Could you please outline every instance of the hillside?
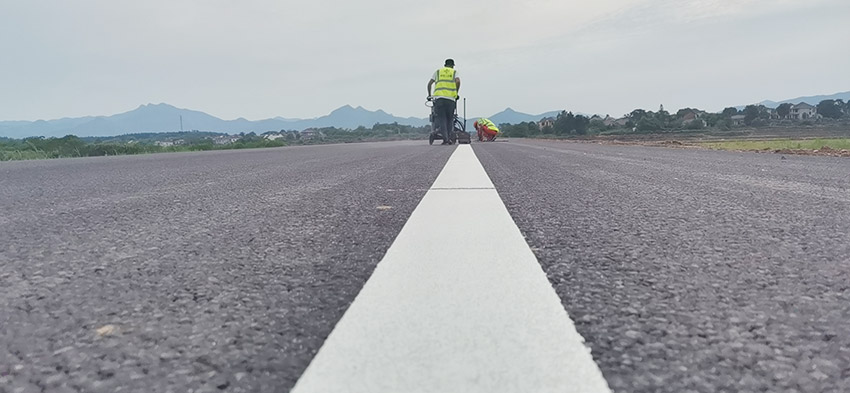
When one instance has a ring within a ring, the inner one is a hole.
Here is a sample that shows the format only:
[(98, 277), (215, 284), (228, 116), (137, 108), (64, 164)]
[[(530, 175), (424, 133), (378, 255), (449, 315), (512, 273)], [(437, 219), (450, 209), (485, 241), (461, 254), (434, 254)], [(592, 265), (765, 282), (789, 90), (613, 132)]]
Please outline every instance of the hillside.
[(799, 103), (804, 102), (811, 105), (816, 105), (824, 100), (835, 100), (840, 99), (846, 102), (850, 99), (850, 92), (842, 92), (829, 95), (823, 95), (799, 97), (791, 99), (787, 99), (782, 101), (775, 101), (767, 100), (760, 102), (760, 104), (770, 108), (775, 108), (784, 103), (798, 104)]
[[(83, 137), (100, 137), (139, 133), (181, 132), (181, 117), (183, 130), (233, 134), (254, 132), (260, 134), (269, 131), (292, 130), (300, 131), (308, 128), (335, 127), (345, 129), (355, 129), (361, 126), (368, 128), (377, 123), (394, 123), (413, 126), (423, 126), (429, 124), (426, 118), (398, 117), (381, 110), (371, 111), (359, 106), (355, 107), (346, 105), (336, 109), (327, 115), (310, 119), (303, 119), (279, 117), (253, 121), (242, 118), (231, 120), (224, 120), (200, 111), (178, 108), (165, 103), (141, 105), (134, 110), (109, 116), (90, 116), (49, 120), (27, 121), (0, 121), (0, 137), (13, 138), (23, 138), (35, 136), (60, 137), (71, 134)], [(516, 124), (524, 122), (535, 122), (545, 117), (556, 117), (560, 111), (551, 111), (535, 115), (519, 112), (509, 107), (504, 110), (488, 117), (497, 124)], [(797, 103), (804, 102), (814, 105), (825, 99), (840, 99), (850, 102), (850, 91), (835, 94), (800, 97), (779, 101), (766, 100), (760, 103), (773, 109), (782, 103)], [(474, 121), (477, 117), (469, 116), (468, 121)]]
[(333, 111), (328, 115), (312, 119), (287, 119), (282, 117), (253, 121), (242, 118), (231, 120), (224, 120), (200, 111), (178, 108), (164, 103), (142, 105), (131, 111), (109, 116), (70, 118), (45, 121), (0, 121), (0, 136), (11, 138), (22, 138), (34, 136), (59, 137), (71, 134), (83, 137), (97, 137), (139, 133), (177, 132), (181, 130), (181, 116), (183, 129), (234, 134), (244, 132), (262, 133), (268, 131), (291, 130), (301, 130), (318, 127), (333, 127), (354, 129), (360, 126), (370, 127), (377, 123), (395, 123), (416, 126), (427, 125), (427, 119), (396, 117), (381, 110), (370, 111), (360, 107), (354, 108), (347, 105)]

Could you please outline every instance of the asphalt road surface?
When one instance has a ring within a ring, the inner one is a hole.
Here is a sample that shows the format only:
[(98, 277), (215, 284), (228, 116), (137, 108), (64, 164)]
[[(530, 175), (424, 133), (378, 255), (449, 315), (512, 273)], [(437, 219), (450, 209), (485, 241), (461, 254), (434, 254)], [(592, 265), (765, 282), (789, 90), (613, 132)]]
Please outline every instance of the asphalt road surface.
[[(0, 381), (0, 392), (127, 391), (289, 391), (375, 268), (455, 148), (402, 142), (386, 143), (0, 163)], [(509, 142), (475, 144), (473, 149), (529, 244), (612, 390), (625, 392), (804, 391), (849, 391), (850, 382), (850, 159), (770, 155), (513, 140)]]
[(763, 391), (850, 392), (850, 159), (759, 154), (549, 142), (514, 141), (475, 145), (476, 152), (588, 345), (612, 390), (624, 392), (714, 392)]
[(0, 392), (90, 392), (287, 391), (297, 380), (451, 155), (451, 148), (432, 148), (423, 142), (347, 145), (0, 163), (0, 373)]

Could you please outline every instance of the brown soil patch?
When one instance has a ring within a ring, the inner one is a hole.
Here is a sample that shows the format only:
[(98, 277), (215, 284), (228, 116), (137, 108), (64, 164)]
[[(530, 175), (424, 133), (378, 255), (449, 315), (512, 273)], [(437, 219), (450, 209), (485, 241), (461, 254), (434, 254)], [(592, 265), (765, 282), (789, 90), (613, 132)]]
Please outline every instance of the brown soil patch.
[[(556, 141), (575, 143), (591, 143), (611, 145), (625, 145), (644, 146), (674, 148), (689, 149), (712, 149), (696, 143), (691, 143), (686, 141), (672, 140), (657, 140), (653, 141), (645, 140), (626, 140), (604, 139), (552, 139)], [(829, 156), (834, 157), (850, 157), (850, 150), (844, 149), (839, 150), (825, 146), (820, 149), (772, 149), (768, 148), (760, 150), (754, 149), (730, 150), (731, 151), (747, 152), (768, 153), (795, 155)]]
[(833, 157), (850, 157), (850, 150), (844, 149), (839, 150), (835, 149), (826, 146), (822, 148), (814, 150), (810, 149), (785, 149), (767, 150), (770, 152), (777, 154), (800, 155), (832, 156)]

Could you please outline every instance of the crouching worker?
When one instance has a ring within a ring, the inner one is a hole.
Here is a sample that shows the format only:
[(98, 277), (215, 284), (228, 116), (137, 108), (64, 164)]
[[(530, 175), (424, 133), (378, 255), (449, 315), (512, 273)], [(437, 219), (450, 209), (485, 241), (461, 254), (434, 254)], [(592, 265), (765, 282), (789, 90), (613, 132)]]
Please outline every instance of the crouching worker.
[(486, 118), (479, 118), (474, 124), (474, 126), (477, 131), (479, 141), (494, 141), (499, 133), (500, 132), (497, 126), (493, 122)]

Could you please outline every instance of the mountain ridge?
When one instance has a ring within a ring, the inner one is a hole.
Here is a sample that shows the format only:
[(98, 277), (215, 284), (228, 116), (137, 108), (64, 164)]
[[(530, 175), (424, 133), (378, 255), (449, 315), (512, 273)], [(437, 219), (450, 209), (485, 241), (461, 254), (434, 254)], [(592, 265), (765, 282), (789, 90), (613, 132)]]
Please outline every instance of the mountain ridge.
[(427, 119), (394, 116), (382, 110), (370, 111), (359, 106), (355, 108), (347, 104), (334, 110), (330, 114), (310, 119), (297, 119), (278, 117), (252, 121), (242, 117), (232, 120), (225, 120), (200, 111), (176, 107), (165, 103), (154, 104), (150, 103), (140, 105), (132, 110), (108, 116), (87, 116), (76, 118), (66, 118), (51, 120), (21, 121), (0, 121), (0, 137), (21, 138), (36, 136), (53, 137), (60, 137), (71, 134), (83, 137), (111, 136), (135, 133), (166, 132), (181, 131), (181, 117), (184, 131), (196, 130), (229, 133), (254, 132), (258, 133), (283, 130), (302, 130), (310, 128), (333, 127), (353, 129), (361, 126), (370, 127), (376, 123), (394, 123), (418, 126), (427, 125)]
[[(67, 117), (51, 120), (21, 121), (0, 121), (0, 137), (13, 138), (23, 138), (36, 136), (51, 137), (60, 137), (71, 134), (82, 137), (112, 136), (136, 133), (176, 132), (181, 130), (181, 116), (183, 121), (183, 130), (189, 131), (194, 130), (235, 134), (243, 132), (263, 133), (268, 131), (291, 130), (301, 131), (310, 128), (334, 127), (348, 129), (355, 129), (359, 127), (370, 127), (377, 123), (396, 123), (414, 126), (424, 126), (428, 124), (427, 118), (407, 117), (398, 117), (379, 109), (371, 111), (359, 106), (344, 105), (331, 111), (328, 115), (307, 119), (277, 117), (252, 121), (241, 117), (233, 120), (225, 120), (200, 111), (176, 107), (166, 103), (152, 104), (141, 104), (133, 110), (108, 116), (86, 116), (74, 118)], [(562, 111), (558, 110), (534, 115), (516, 111), (510, 107), (489, 117), (496, 124), (515, 124), (523, 122), (538, 121), (545, 117), (555, 117)], [(826, 95), (806, 96), (780, 101), (765, 100), (760, 103), (766, 106), (775, 107), (782, 103), (795, 103), (804, 102), (814, 105), (825, 99), (837, 99), (850, 100), (850, 91)], [(478, 117), (470, 117), (466, 120), (473, 121)]]
[[(200, 111), (176, 107), (165, 103), (149, 103), (140, 105), (132, 110), (108, 116), (89, 116), (48, 120), (24, 121), (0, 121), (0, 137), (15, 138), (23, 138), (36, 136), (51, 137), (62, 137), (66, 135), (75, 135), (81, 137), (101, 137), (140, 133), (176, 132), (181, 130), (181, 117), (184, 132), (194, 130), (227, 133), (255, 132), (259, 134), (267, 131), (294, 130), (300, 131), (311, 128), (333, 127), (351, 129), (361, 127), (370, 127), (377, 123), (396, 123), (415, 126), (424, 126), (428, 124), (427, 118), (407, 117), (394, 116), (381, 109), (371, 111), (359, 106), (344, 105), (331, 111), (328, 115), (307, 119), (277, 117), (252, 121), (241, 117), (231, 120), (225, 120)], [(535, 116), (507, 108), (489, 118), (498, 123), (518, 123), (528, 121), (537, 121), (544, 117), (557, 115), (560, 111), (550, 111)]]
[[(803, 102), (815, 106), (822, 101), (831, 99), (833, 100), (840, 99), (846, 102), (850, 99), (850, 91), (845, 92), (840, 92), (828, 95), (823, 95), (805, 96), (779, 101), (765, 100), (758, 103), (758, 105), (763, 105), (770, 108), (775, 108), (784, 103), (797, 104)], [(742, 106), (739, 108), (743, 108), (746, 106)]]

